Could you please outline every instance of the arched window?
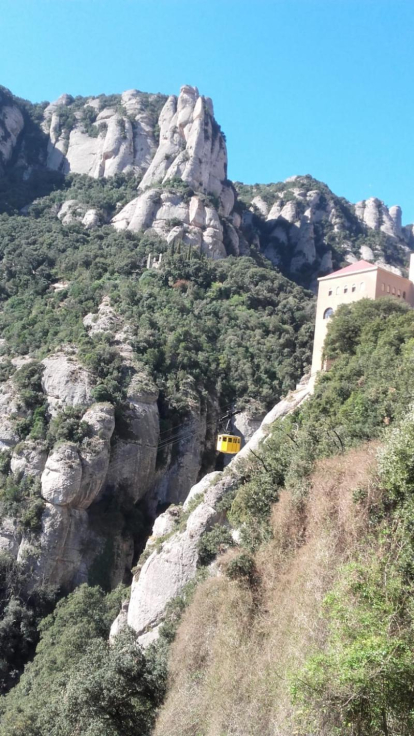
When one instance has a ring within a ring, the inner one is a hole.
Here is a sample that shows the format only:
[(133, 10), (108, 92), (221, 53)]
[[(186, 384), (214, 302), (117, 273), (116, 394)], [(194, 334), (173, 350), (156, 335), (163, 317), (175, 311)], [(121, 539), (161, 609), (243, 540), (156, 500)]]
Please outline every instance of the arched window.
[(351, 290), (353, 292), (357, 291), (356, 290), (356, 284), (353, 284)]
[(344, 293), (345, 295), (348, 291), (348, 287), (346, 284), (344, 287)]
[(360, 284), (360, 291), (364, 291), (365, 289), (365, 284), (366, 283), (362, 282)]
[(332, 296), (333, 292), (331, 287), (328, 292), (328, 295), (331, 296)]
[(332, 317), (334, 313), (333, 309), (331, 308), (327, 308), (324, 313), (323, 317), (324, 319), (328, 319)]
[(340, 287), (338, 285), (336, 288), (336, 295), (339, 295), (340, 291)]
[(386, 284), (382, 283), (382, 287), (381, 288), (384, 293), (385, 290), (385, 285)]
[(397, 294), (398, 297), (401, 297), (401, 293), (400, 289), (398, 289)]
[(387, 285), (387, 293), (390, 293), (390, 285)]
[(406, 297), (406, 293), (407, 292), (403, 291), (403, 296), (404, 300)]

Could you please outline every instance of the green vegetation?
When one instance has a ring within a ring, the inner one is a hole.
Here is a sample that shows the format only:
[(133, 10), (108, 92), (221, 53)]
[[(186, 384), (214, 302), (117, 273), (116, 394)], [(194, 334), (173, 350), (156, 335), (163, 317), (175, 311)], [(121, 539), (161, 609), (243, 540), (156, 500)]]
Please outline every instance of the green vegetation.
[[(260, 197), (270, 209), (277, 200), (283, 206), (290, 201), (295, 202), (298, 219), (303, 215), (308, 205), (305, 198), (296, 196), (295, 189), (302, 192), (319, 191), (318, 207), (325, 208), (328, 203), (335, 209), (336, 226), (330, 221), (329, 212), (318, 221), (313, 223), (313, 228), (317, 258), (322, 259), (329, 249), (332, 254), (333, 268), (337, 269), (344, 265), (344, 254), (350, 250), (359, 259), (362, 245), (372, 248), (376, 258), (381, 257), (387, 262), (406, 270), (406, 251), (392, 238), (380, 231), (373, 231), (366, 227), (355, 215), (354, 206), (343, 197), (337, 197), (326, 184), (315, 179), (309, 175), (295, 177), (292, 181), (264, 184), (246, 185), (235, 181), (235, 185), (239, 199), (237, 205), (240, 212), (249, 207), (255, 197)], [(293, 277), (298, 282), (306, 286), (314, 274), (315, 266), (303, 265), (299, 273), (290, 274), (290, 265), (292, 257), (291, 224), (282, 219), (278, 224), (285, 232), (285, 240), (273, 236), (274, 222), (266, 223), (257, 207), (253, 206), (253, 224), (247, 228), (260, 239), (262, 251), (277, 262), (283, 273)]]
[(83, 585), (57, 604), (53, 612), (39, 625), (40, 639), (33, 662), (28, 665), (19, 683), (0, 704), (0, 734), (6, 736), (12, 732), (18, 736), (73, 736), (74, 732), (92, 736), (150, 736), (157, 710), (162, 701), (166, 687), (168, 647), (174, 639), (183, 612), (191, 601), (200, 578), (188, 584), (178, 597), (170, 603), (160, 633), (160, 639), (144, 651), (139, 646), (132, 631), (127, 629), (117, 637), (114, 646), (108, 643), (109, 628), (118, 611), (126, 590), (121, 587), (105, 595), (100, 588)]
[(371, 510), (373, 527), (371, 539), (366, 540), (366, 546), (355, 559), (340, 570), (338, 582), (326, 597), (324, 603), (329, 635), (322, 651), (310, 657), (303, 669), (294, 680), (293, 693), (295, 700), (302, 704), (303, 721), (312, 728), (322, 725), (328, 733), (346, 733), (352, 736), (409, 735), (414, 729), (414, 615), (413, 536), (414, 514), (413, 482), (414, 474), (414, 414), (412, 409), (389, 437), (379, 462), (379, 476), (376, 482), (383, 491), (380, 504)]
[(414, 396), (413, 350), (414, 346), (414, 312), (405, 305), (391, 299), (372, 300), (364, 299), (351, 306), (340, 306), (330, 324), (325, 345), (326, 356), (335, 360), (331, 370), (320, 377), (313, 397), (292, 415), (273, 425), (272, 433), (259, 456), (246, 463), (239, 489), (233, 500), (225, 499), (229, 518), (233, 525), (241, 528), (242, 540), (248, 549), (256, 549), (271, 536), (270, 517), (272, 506), (279, 496), (280, 489), (286, 486), (299, 498), (307, 493), (307, 479), (318, 458), (337, 454), (366, 440), (382, 437), (385, 429), (391, 423), (401, 419)]
[[(205, 260), (195, 254), (192, 260), (179, 253), (166, 255), (162, 271), (145, 271), (147, 252), (160, 252), (166, 248), (157, 238), (116, 231), (109, 227), (86, 232), (79, 224), (64, 228), (55, 218), (4, 216), (0, 217), (0, 297), (3, 302), (0, 324), (9, 351), (42, 357), (49, 351), (67, 343), (78, 345), (85, 364), (98, 372), (97, 400), (122, 401), (122, 389), (118, 387), (126, 377), (120, 375), (119, 357), (104, 337), (89, 338), (82, 324), (84, 314), (96, 311), (103, 296), (108, 294), (119, 315), (133, 326), (133, 346), (138, 360), (145, 365), (170, 403), (180, 412), (188, 406), (188, 388), (202, 397), (205, 390), (218, 390), (226, 404), (233, 399), (248, 396), (259, 401), (267, 408), (300, 377), (309, 361), (313, 308), (311, 296), (281, 277), (264, 259), (230, 258), (217, 263)], [(70, 283), (66, 289), (55, 292), (52, 285), (62, 279)]]
[(23, 574), (21, 568), (11, 556), (1, 553), (0, 558), (0, 695), (4, 694), (17, 683), (22, 672), (25, 664), (34, 654), (35, 648), (39, 638), (38, 626), (42, 618), (51, 612), (56, 601), (56, 590), (39, 586), (34, 590), (29, 589), (30, 577), (29, 573)]
[(216, 524), (212, 529), (204, 533), (201, 537), (198, 544), (198, 549), (199, 565), (204, 566), (210, 564), (218, 554), (222, 553), (228, 548), (234, 545), (234, 542), (230, 530), (220, 524)]
[[(255, 736), (273, 732), (335, 736), (407, 736), (413, 732), (414, 693), (414, 564), (414, 410), (407, 411), (413, 400), (414, 312), (396, 300), (365, 300), (339, 308), (329, 327), (325, 353), (335, 361), (330, 371), (320, 377), (313, 396), (291, 415), (273, 425), (271, 433), (255, 457), (245, 460), (238, 486), (219, 506), (241, 533), (239, 549), (229, 551), (222, 560), (225, 575), (202, 583), (182, 623), (170, 656), (170, 683), (165, 704), (156, 725), (156, 736), (175, 736), (184, 732), (205, 736), (214, 723), (213, 733), (248, 732)], [(377, 471), (374, 466), (375, 443), (383, 442)], [(220, 541), (210, 548), (213, 555), (220, 550)]]
[(65, 599), (60, 601), (53, 612), (40, 625), (41, 638), (34, 661), (28, 666), (19, 684), (3, 702), (0, 733), (9, 734), (11, 728), (15, 734), (39, 736), (61, 736), (76, 733), (110, 736), (117, 734), (149, 734), (155, 708), (162, 696), (164, 667), (155, 654), (144, 655), (128, 632), (119, 638), (113, 648), (108, 645), (109, 628), (118, 611), (125, 590), (121, 588), (105, 596), (99, 588), (89, 588), (84, 584)]

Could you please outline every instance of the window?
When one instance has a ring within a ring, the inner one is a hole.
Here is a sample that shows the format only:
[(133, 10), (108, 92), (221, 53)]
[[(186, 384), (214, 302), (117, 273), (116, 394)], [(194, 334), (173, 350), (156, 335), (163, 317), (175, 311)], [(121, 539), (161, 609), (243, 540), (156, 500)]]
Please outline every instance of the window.
[(333, 291), (331, 290), (333, 289), (329, 289), (328, 294), (330, 296), (332, 296)]
[(385, 285), (386, 284), (382, 283), (381, 289), (384, 293), (385, 289)]
[(357, 291), (356, 290), (356, 284), (353, 284), (351, 290), (353, 292)]
[(397, 288), (393, 287), (392, 292), (393, 295), (397, 294), (396, 293), (396, 289)]
[(344, 287), (344, 293), (345, 295), (348, 291), (348, 287), (346, 284)]
[(403, 291), (403, 296), (404, 300), (406, 297), (406, 293), (407, 292)]
[(333, 309), (331, 308), (327, 308), (324, 313), (323, 317), (324, 319), (328, 319), (332, 317), (334, 313)]
[(401, 291), (402, 290), (398, 289), (397, 294), (398, 297), (401, 297)]
[(336, 288), (336, 295), (339, 295), (340, 291), (340, 287), (338, 285)]
[(360, 291), (364, 291), (365, 289), (365, 284), (364, 282), (360, 282)]
[(387, 285), (387, 293), (390, 293), (390, 287), (391, 286)]

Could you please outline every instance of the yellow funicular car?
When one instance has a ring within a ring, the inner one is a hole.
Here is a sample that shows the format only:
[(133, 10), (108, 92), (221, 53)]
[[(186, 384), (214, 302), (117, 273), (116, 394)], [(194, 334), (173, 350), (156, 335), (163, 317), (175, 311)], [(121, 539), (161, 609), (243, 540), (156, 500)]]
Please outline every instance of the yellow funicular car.
[(239, 452), (241, 448), (241, 438), (237, 436), (226, 434), (220, 434), (217, 438), (217, 451), (228, 454), (235, 454)]
[(225, 416), (220, 419), (220, 429), (225, 426), (224, 433), (222, 428), (220, 433), (217, 438), (217, 443), (216, 447), (217, 451), (226, 454), (237, 454), (241, 448), (241, 437), (231, 434), (233, 417), (240, 412), (240, 410), (230, 409)]

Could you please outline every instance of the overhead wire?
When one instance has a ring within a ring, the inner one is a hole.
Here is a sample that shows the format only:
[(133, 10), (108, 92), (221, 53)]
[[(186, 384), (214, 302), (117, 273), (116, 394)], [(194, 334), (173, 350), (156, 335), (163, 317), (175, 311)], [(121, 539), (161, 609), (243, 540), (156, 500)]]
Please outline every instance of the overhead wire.
[[(188, 423), (185, 421), (180, 424), (173, 427), (162, 432), (160, 432), (160, 437), (170, 432), (180, 428), (181, 427), (186, 425)], [(230, 403), (224, 406), (225, 407), (220, 407), (220, 412), (224, 412), (231, 407), (234, 402), (230, 402)]]
[[(176, 434), (168, 438), (162, 439), (162, 436), (168, 433), (172, 432), (176, 432), (176, 430), (188, 424), (187, 422), (183, 422), (183, 423), (161, 433), (160, 434), (160, 440), (157, 446), (157, 450), (162, 449), (167, 446), (175, 444), (177, 442), (187, 438), (193, 435), (193, 430), (189, 431), (188, 433)], [(233, 405), (234, 402), (230, 402), (230, 403), (221, 408), (221, 412), (224, 412)]]

